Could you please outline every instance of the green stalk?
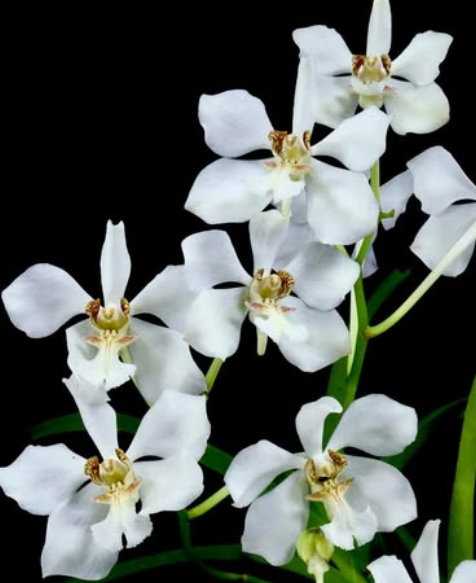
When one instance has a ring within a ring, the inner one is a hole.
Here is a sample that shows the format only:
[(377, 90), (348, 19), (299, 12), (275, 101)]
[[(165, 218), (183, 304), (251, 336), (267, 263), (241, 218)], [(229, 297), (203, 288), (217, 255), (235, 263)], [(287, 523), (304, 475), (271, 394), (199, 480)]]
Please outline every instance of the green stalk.
[(206, 375), (207, 393), (209, 394), (214, 385), (215, 381), (224, 362), (225, 361), (218, 358), (215, 358), (212, 362)]
[(226, 485), (203, 502), (194, 507), (187, 511), (187, 516), (189, 520), (192, 520), (199, 517), (206, 513), (222, 501), (229, 495), (229, 491)]
[(450, 508), (448, 536), (448, 577), (450, 578), (453, 571), (462, 560), (472, 560), (474, 556), (474, 505), (476, 474), (476, 375), (472, 385), (465, 412), (462, 430)]

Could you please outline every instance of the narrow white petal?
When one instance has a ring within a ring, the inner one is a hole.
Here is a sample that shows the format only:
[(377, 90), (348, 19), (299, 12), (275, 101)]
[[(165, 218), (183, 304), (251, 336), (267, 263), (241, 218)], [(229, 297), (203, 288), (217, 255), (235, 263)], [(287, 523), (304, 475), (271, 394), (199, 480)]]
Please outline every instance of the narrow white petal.
[(314, 402), (303, 405), (300, 410), (296, 418), (296, 428), (300, 439), (306, 453), (311, 459), (323, 452), (323, 442), (324, 425), (326, 418), (330, 413), (342, 413), (342, 407), (336, 399), (328, 396), (324, 396)]
[(412, 583), (412, 582), (402, 562), (394, 556), (383, 556), (368, 565), (367, 569), (372, 573), (375, 583)]
[(87, 580), (96, 580), (104, 578), (116, 563), (118, 556), (117, 552), (108, 550), (105, 546), (97, 544), (93, 537), (91, 526), (103, 520), (110, 508), (106, 505), (94, 502), (94, 496), (100, 493), (101, 489), (93, 484), (89, 484), (74, 496), (71, 500), (60, 506), (50, 515), (47, 527), (46, 539), (41, 558), (42, 572), (44, 577), (55, 575), (71, 576)]
[(269, 270), (273, 267), (275, 258), (287, 234), (287, 230), (289, 225), (289, 218), (284, 218), (278, 210), (271, 210), (255, 216), (249, 223), (250, 238), (253, 257), (254, 273), (261, 268)]
[(292, 274), (296, 282), (294, 290), (309, 306), (324, 310), (328, 310), (334, 308), (342, 302), (361, 272), (358, 264), (330, 246), (315, 242), (307, 244), (286, 267), (286, 271)]
[(295, 257), (310, 243), (314, 241), (314, 236), (312, 231), (307, 222), (299, 223), (295, 218), (294, 211), (293, 213), (288, 228), (285, 240), (283, 242), (275, 259), (274, 264), (274, 269), (283, 269), (290, 264)]
[(185, 204), (185, 209), (196, 215), (209, 224), (240, 222), (248, 221), (251, 217), (258, 213), (268, 205), (271, 199), (266, 179), (269, 173), (262, 160), (241, 160), (219, 159), (209, 165), (199, 173), (192, 187)]
[(198, 293), (188, 285), (187, 273), (184, 265), (167, 267), (152, 280), (134, 299), (130, 304), (131, 314), (135, 315), (144, 313), (151, 314), (164, 321), (167, 325), (176, 330), (181, 331), (185, 330), (187, 312)]
[(377, 202), (364, 174), (353, 172), (328, 165), (321, 162), (314, 162), (314, 175), (307, 185), (308, 205), (308, 220), (318, 241), (329, 244), (350, 244), (356, 242), (372, 232), (377, 228), (379, 209)]
[(356, 399), (348, 408), (343, 415), (327, 446), (329, 448), (337, 451), (345, 447), (353, 447), (377, 456), (387, 456), (399, 453), (415, 440), (418, 428), (418, 421), (416, 413), (413, 408), (403, 405), (383, 394), (372, 394)]
[(294, 30), (292, 34), (294, 42), (298, 45), (301, 57), (312, 57), (315, 72), (320, 75), (337, 75), (351, 72), (352, 54), (341, 35), (335, 30), (322, 25), (315, 25), (308, 27)]
[(350, 349), (349, 333), (344, 321), (336, 310), (320, 311), (309, 307), (297, 297), (290, 297), (286, 299), (285, 305), (293, 310), (285, 315), (290, 325), (306, 327), (308, 335), (300, 340), (287, 335), (282, 335), (278, 347), (287, 360), (305, 372), (314, 372), (334, 362), (349, 353)]
[(383, 212), (387, 212), (394, 211), (394, 216), (391, 218), (383, 219), (382, 224), (386, 230), (393, 228), (400, 215), (405, 211), (407, 203), (414, 190), (414, 185), (412, 173), (408, 169), (387, 182), (381, 187), (380, 192), (381, 208)]
[(207, 356), (224, 360), (237, 350), (240, 338), (241, 326), (248, 310), (245, 305), (247, 294), (247, 288), (242, 287), (230, 289), (208, 290), (201, 293), (193, 304), (189, 313), (188, 323), (186, 331), (186, 339), (194, 349)]
[(393, 532), (396, 528), (414, 520), (417, 516), (416, 498), (410, 483), (402, 473), (391, 465), (378, 460), (356, 456), (346, 455), (348, 464), (342, 475), (342, 479), (352, 478), (353, 482), (346, 494), (346, 499), (352, 507), (360, 508), (369, 506), (377, 521), (377, 531), (382, 532)]
[(125, 234), (125, 228), (122, 221), (115, 225), (110, 221), (108, 221), (106, 235), (102, 250), (100, 263), (104, 305), (107, 306), (120, 306), (120, 301), (124, 296), (126, 287), (129, 279), (131, 268), (131, 262), (126, 243)]
[(131, 333), (138, 338), (129, 347), (132, 360), (137, 367), (135, 376), (139, 390), (148, 403), (154, 403), (163, 391), (169, 389), (191, 394), (198, 394), (207, 389), (204, 376), (191, 356), (190, 347), (181, 334), (173, 330), (133, 318), (131, 322)]
[(370, 107), (351, 118), (343, 121), (334, 131), (321, 141), (311, 148), (312, 155), (321, 155), (334, 157), (343, 163), (347, 168), (357, 171), (364, 171), (369, 169), (373, 164), (385, 152), (387, 131), (390, 123), (390, 117), (375, 107)]
[(302, 469), (305, 460), (296, 455), (292, 454), (268, 441), (263, 440), (242, 450), (236, 455), (224, 476), (224, 480), (236, 507), (243, 507), (248, 505), (259, 496), (272, 481), (283, 472), (293, 469)]
[(97, 545), (111, 552), (119, 552), (123, 547), (123, 542), (122, 537), (125, 536), (127, 548), (132, 548), (138, 545), (152, 533), (152, 523), (149, 517), (137, 514), (134, 501), (128, 498), (119, 503), (115, 503), (108, 506), (109, 512), (104, 520), (91, 526), (93, 537)]
[(367, 38), (367, 45), (366, 54), (369, 56), (380, 56), (384, 54), (389, 54), (391, 45), (391, 37), (392, 29), (391, 12), (389, 0), (374, 0), (369, 22)]
[(169, 457), (183, 450), (189, 453), (194, 459), (198, 460), (204, 452), (210, 432), (210, 425), (207, 417), (205, 397), (185, 394), (177, 391), (164, 391), (143, 418), (130, 446), (126, 454), (133, 460), (146, 456)]
[(264, 105), (262, 101), (243, 90), (232, 90), (214, 95), (202, 95), (199, 102), (199, 120), (205, 131), (205, 140), (207, 144), (216, 154), (226, 157), (237, 157), (258, 149), (270, 149), (268, 138), (269, 132), (273, 130)]
[(84, 473), (84, 464), (86, 460), (73, 452), (63, 444), (58, 444), (51, 446), (28, 446), (11, 465), (0, 469), (0, 484), (6, 495), (16, 500), (20, 507), (33, 514), (42, 515), (50, 514), (55, 508), (68, 499), (87, 479)]
[(367, 507), (362, 510), (357, 510), (350, 507), (345, 500), (334, 501), (329, 505), (330, 509), (327, 510), (332, 516), (331, 522), (320, 527), (326, 536), (334, 545), (346, 550), (351, 550), (356, 546), (360, 546), (372, 540), (377, 530), (377, 520), (371, 509)]
[(305, 131), (312, 131), (314, 124), (313, 87), (313, 70), (311, 57), (301, 56), (298, 68), (294, 100), (292, 129), (292, 133), (301, 137)]
[(429, 520), (426, 524), (419, 539), (417, 544), (411, 554), (411, 558), (420, 581), (420, 583), (439, 583), (438, 537), (441, 520)]
[(440, 146), (436, 146), (426, 150), (411, 160), (406, 164), (412, 173), (414, 184), (414, 192), (421, 202), (423, 211), (429, 214), (439, 214), (454, 202), (465, 199), (476, 201), (476, 187), (463, 171), (453, 156), (447, 150)]
[(384, 93), (384, 102), (386, 110), (391, 116), (391, 126), (396, 133), (403, 135), (407, 133), (425, 134), (437, 130), (449, 121), (449, 103), (444, 93), (436, 83), (420, 87), (414, 86), (409, 83), (392, 79), (391, 83), (392, 87)]
[(142, 506), (140, 514), (147, 515), (163, 511), (176, 511), (184, 509), (195, 500), (202, 492), (204, 487), (203, 480), (203, 473), (198, 463), (189, 453), (183, 451), (164, 460), (156, 461), (138, 461), (134, 465), (137, 476), (143, 479), (140, 491)]
[(407, 79), (416, 85), (427, 85), (433, 82), (439, 74), (439, 65), (445, 58), (453, 39), (452, 35), (432, 31), (428, 31), (424, 33), (417, 34), (406, 48), (392, 63), (392, 74)]
[(242, 547), (245, 552), (254, 553), (263, 557), (272, 565), (281, 565), (290, 561), (294, 554), (298, 537), (306, 527), (309, 513), (308, 503), (305, 499), (307, 488), (301, 472), (294, 472), (278, 486), (252, 503), (246, 515), (245, 528), (242, 540)]
[(182, 248), (185, 260), (187, 282), (195, 289), (202, 290), (224, 282), (235, 282), (247, 285), (250, 281), (250, 277), (243, 268), (239, 260), (227, 233), (219, 230), (211, 230), (191, 235), (182, 241)]
[(449, 583), (473, 583), (476, 579), (476, 560), (465, 560), (458, 565), (454, 571), (452, 576)]
[[(410, 248), (430, 269), (434, 269), (439, 262), (449, 251), (452, 247), (476, 221), (476, 203), (467, 203), (469, 204), (453, 205), (439, 215), (430, 216), (418, 233)], [(451, 263), (443, 273), (448, 276), (456, 277), (466, 269), (474, 252), (475, 245), (474, 242)]]
[(2, 298), (7, 312), (14, 325), (32, 338), (38, 338), (50, 335), (71, 318), (77, 314), (84, 313), (86, 305), (92, 299), (68, 273), (58, 267), (48, 264), (37, 264), (29, 268), (12, 282), (2, 293)]
[(333, 128), (337, 128), (344, 120), (350, 118), (354, 115), (357, 108), (359, 98), (358, 94), (354, 92), (350, 76), (340, 77), (335, 77), (320, 75), (314, 76), (314, 107), (315, 121), (320, 124)]

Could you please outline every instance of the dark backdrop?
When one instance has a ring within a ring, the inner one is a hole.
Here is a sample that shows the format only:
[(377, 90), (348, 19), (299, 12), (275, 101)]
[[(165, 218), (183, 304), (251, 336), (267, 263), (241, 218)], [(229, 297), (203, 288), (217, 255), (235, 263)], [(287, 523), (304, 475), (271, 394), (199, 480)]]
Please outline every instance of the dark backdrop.
[[(249, 7), (233, 5), (195, 5), (193, 13), (178, 3), (164, 9), (126, 5), (24, 8), (6, 16), (7, 42), (4, 57), (4, 180), (1, 237), (3, 258), (0, 274), (2, 289), (34, 262), (49, 262), (65, 268), (94, 296), (100, 295), (99, 258), (107, 219), (124, 220), (133, 268), (127, 295), (132, 298), (159, 270), (182, 261), (180, 242), (185, 236), (208, 227), (182, 208), (196, 173), (215, 158), (203, 143), (203, 132), (196, 118), (199, 95), (243, 87), (264, 101), (276, 128), (289, 130), (298, 52), (290, 36), (294, 28), (320, 23), (338, 28), (354, 52), (364, 52), (370, 2), (305, 3), (281, 9), (274, 3)], [(476, 314), (474, 296), (476, 273), (474, 258), (469, 270), (457, 279), (443, 279), (399, 325), (370, 345), (360, 393), (383, 392), (417, 408), (420, 417), (450, 400), (467, 394), (474, 374)], [(256, 356), (254, 335), (248, 327), (238, 353), (225, 364), (209, 403), (213, 443), (232, 453), (264, 437), (294, 452), (299, 448), (293, 421), (300, 406), (324, 393), (328, 370), (308, 376), (286, 362), (272, 343), (264, 358)], [(396, 57), (416, 33), (431, 29), (451, 33), (455, 38), (439, 79), (451, 103), (451, 122), (433, 135), (400, 137), (390, 133), (389, 150), (382, 163), (383, 182), (404, 169), (407, 160), (429, 146), (441, 144), (452, 152), (472, 180), (476, 180), (473, 141), (475, 122), (472, 82), (474, 33), (469, 16), (426, 0), (394, 3), (394, 38), (391, 56)], [(31, 340), (14, 328), (3, 309), (1, 315), (3, 377), (0, 465), (9, 465), (30, 441), (30, 426), (52, 417), (74, 411), (73, 404), (60, 379), (68, 374), (63, 330), (44, 340)], [(427, 519), (446, 516), (460, 421), (450, 414), (438, 427), (427, 448), (407, 469), (419, 497), (420, 517), (410, 528), (417, 536)], [(2, 494), (3, 560), (25, 582), (40, 578), (39, 558), (44, 539), (45, 518), (29, 516)], [(424, 218), (414, 202), (409, 213), (392, 233), (379, 237), (377, 251), (382, 269), (368, 285), (371, 290), (392, 267), (412, 267), (412, 275), (392, 304), (395, 308), (428, 272), (407, 249)], [(198, 543), (238, 542), (244, 514), (224, 504), (194, 526)], [(155, 519), (156, 537), (137, 549), (148, 554), (179, 545), (174, 516), (158, 515)], [(175, 575), (201, 578), (192, 568), (178, 567), (138, 577), (134, 581), (168, 580)], [(246, 225), (235, 225), (227, 229), (249, 261)], [(117, 390), (114, 403), (124, 411), (129, 402), (129, 387)], [(66, 442), (86, 455), (92, 455), (87, 439)], [(206, 493), (220, 487), (219, 479), (206, 472)], [(263, 578), (280, 580), (271, 570), (264, 571)]]

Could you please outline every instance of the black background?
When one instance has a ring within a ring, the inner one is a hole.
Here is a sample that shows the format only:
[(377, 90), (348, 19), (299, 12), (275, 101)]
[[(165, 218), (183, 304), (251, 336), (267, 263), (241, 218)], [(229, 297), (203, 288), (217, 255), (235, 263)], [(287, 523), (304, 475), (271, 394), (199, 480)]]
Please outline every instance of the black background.
[[(255, 8), (207, 4), (190, 12), (180, 3), (161, 8), (125, 5), (24, 8), (13, 14), (5, 14), (4, 95), (3, 119), (4, 167), (1, 241), (3, 252), (1, 290), (32, 263), (48, 262), (65, 268), (94, 296), (100, 296), (99, 257), (107, 220), (124, 220), (133, 266), (127, 296), (131, 298), (166, 265), (181, 263), (181, 239), (208, 226), (182, 208), (197, 172), (217, 157), (205, 147), (197, 115), (198, 96), (240, 87), (263, 99), (275, 128), (289, 130), (298, 52), (290, 36), (294, 28), (323, 23), (338, 29), (353, 52), (364, 52), (370, 2), (308, 3), (280, 9), (273, 3), (262, 3), (259, 15)], [(420, 418), (440, 405), (467, 394), (474, 374), (476, 314), (474, 295), (476, 273), (474, 257), (469, 269), (457, 279), (442, 279), (400, 324), (370, 345), (361, 384), (361, 394), (383, 392), (418, 409)], [(312, 376), (302, 373), (286, 362), (273, 344), (263, 358), (256, 356), (254, 332), (247, 326), (238, 353), (225, 363), (209, 402), (213, 443), (232, 454), (263, 437), (293, 451), (300, 449), (293, 422), (299, 407), (325, 393), (328, 369)], [(473, 38), (470, 16), (426, 0), (418, 2), (394, 2), (394, 34), (391, 56), (396, 57), (416, 33), (431, 29), (455, 35), (438, 81), (451, 101), (451, 122), (436, 133), (423, 136), (389, 134), (388, 151), (382, 162), (382, 181), (405, 169), (405, 161), (436, 143), (450, 150), (473, 181), (476, 177), (474, 155)], [(3, 369), (0, 465), (9, 465), (29, 442), (29, 427), (48, 418), (74, 411), (72, 400), (60, 380), (68, 375), (64, 331), (42, 340), (31, 340), (12, 326), (3, 308), (0, 317)], [(452, 413), (439, 424), (426, 449), (407, 468), (418, 496), (420, 516), (409, 528), (417, 537), (428, 518), (446, 518), (460, 422)], [(14, 502), (1, 495), (3, 526), (2, 558), (23, 582), (40, 579), (39, 559), (47, 520), (22, 512)], [(370, 291), (393, 267), (412, 267), (412, 276), (388, 308), (396, 307), (428, 272), (407, 249), (425, 217), (414, 202), (394, 231), (379, 237), (377, 250), (381, 269), (367, 284)], [(238, 542), (244, 514), (225, 503), (193, 526), (197, 544)], [(139, 547), (138, 553), (151, 553), (179, 546), (175, 516), (157, 515), (153, 538)], [(133, 581), (168, 580), (175, 575), (201, 580), (195, 569), (182, 566), (136, 577)], [(244, 265), (251, 269), (246, 225), (226, 226), (242, 254)], [(121, 411), (140, 406), (129, 386), (116, 391), (113, 402)], [(87, 440), (66, 439), (70, 446), (87, 456), (94, 454)], [(217, 477), (206, 471), (206, 494), (221, 486)], [(287, 579), (267, 568), (260, 576), (275, 581)], [(209, 361), (198, 360), (205, 371)], [(124, 558), (138, 554), (127, 551)]]

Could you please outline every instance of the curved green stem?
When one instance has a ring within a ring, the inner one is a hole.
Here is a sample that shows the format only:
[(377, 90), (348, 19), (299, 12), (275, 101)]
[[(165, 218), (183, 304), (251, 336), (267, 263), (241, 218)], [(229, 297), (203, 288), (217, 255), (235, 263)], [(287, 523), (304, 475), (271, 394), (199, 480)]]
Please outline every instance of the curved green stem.
[(212, 362), (206, 375), (207, 393), (209, 394), (214, 385), (215, 381), (224, 362), (225, 361), (218, 358), (215, 358)]
[(476, 474), (476, 375), (472, 384), (465, 412), (459, 450), (450, 508), (448, 539), (448, 577), (450, 578), (455, 567), (463, 560), (472, 560), (474, 556), (474, 505)]
[(187, 517), (191, 520), (199, 517), (206, 513), (213, 508), (227, 497), (229, 496), (229, 491), (226, 485), (203, 502), (199, 504), (191, 509), (187, 511)]
[(470, 227), (463, 235), (453, 246), (438, 264), (409, 297), (394, 313), (378, 325), (368, 327), (365, 331), (366, 338), (373, 338), (387, 331), (409, 312), (411, 308), (415, 305), (432, 286), (452, 263), (473, 243), (476, 238), (476, 221)]

